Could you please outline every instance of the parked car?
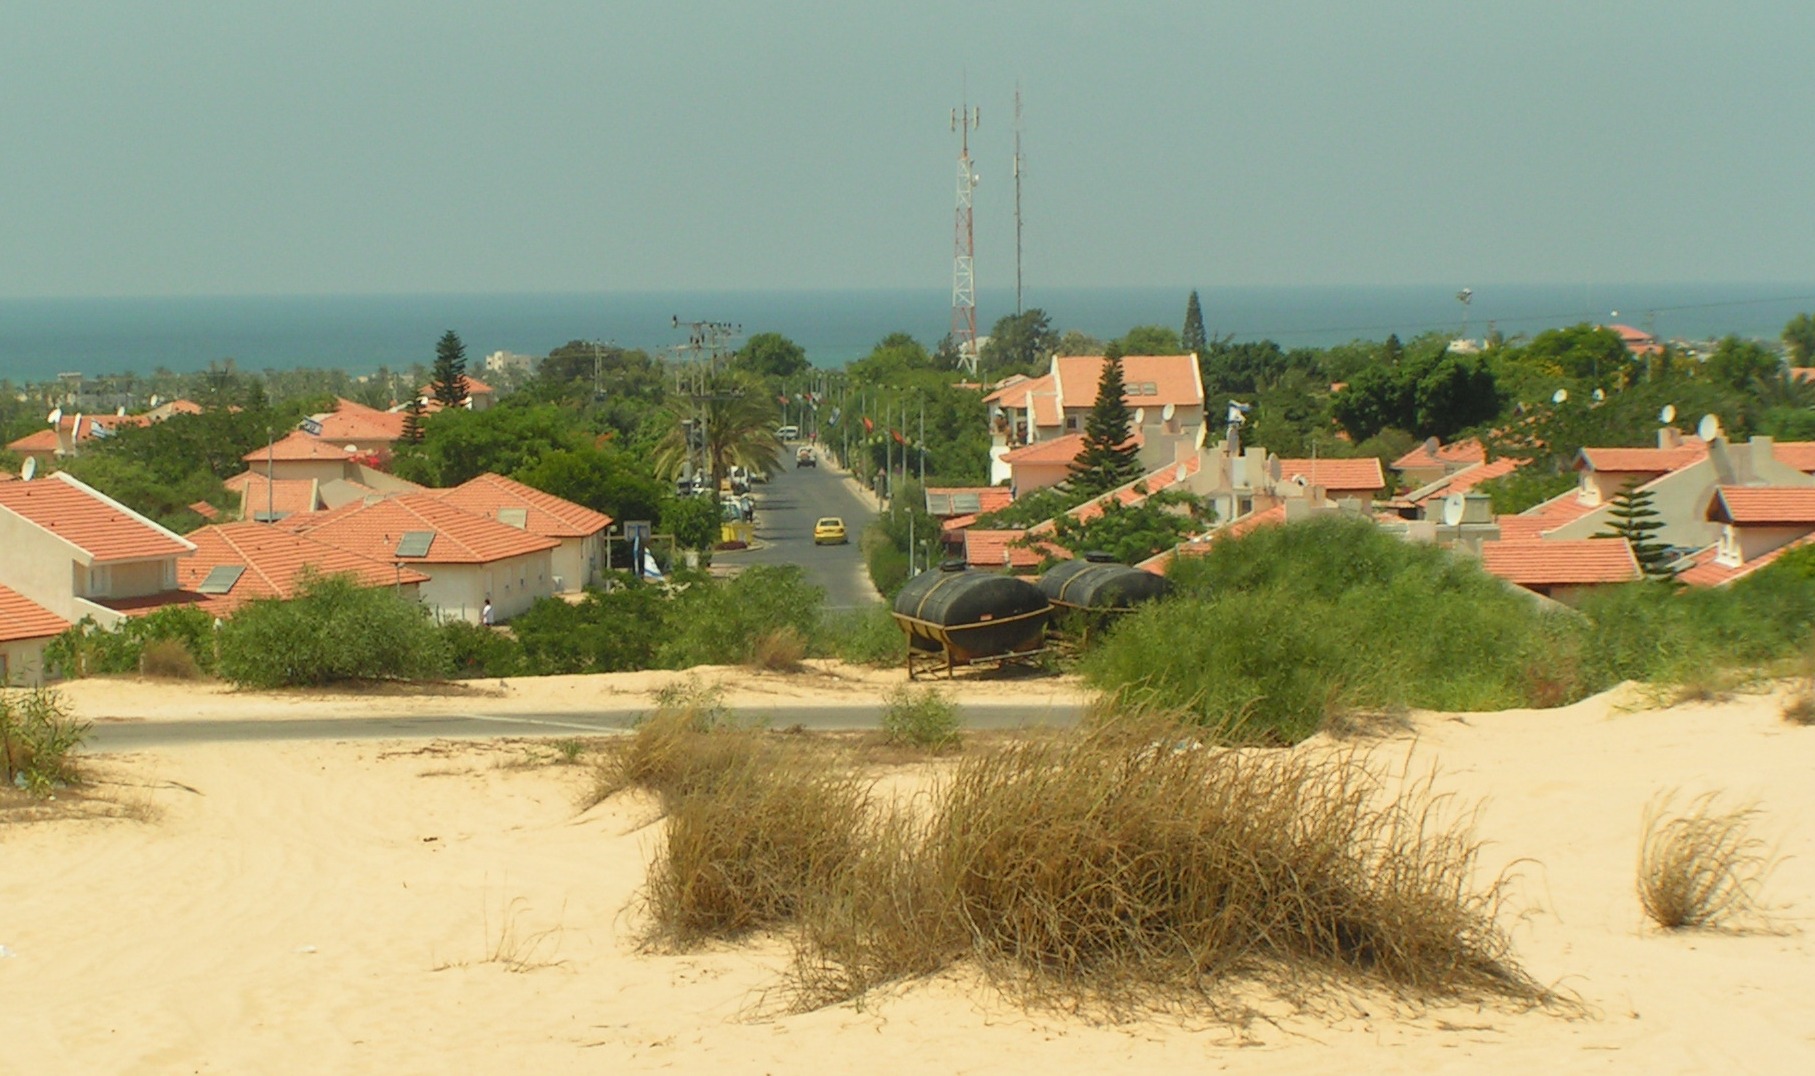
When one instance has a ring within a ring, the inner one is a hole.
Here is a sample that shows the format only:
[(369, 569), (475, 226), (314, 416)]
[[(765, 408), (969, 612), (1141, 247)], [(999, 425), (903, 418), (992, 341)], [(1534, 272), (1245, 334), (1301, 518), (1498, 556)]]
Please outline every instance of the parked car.
[(816, 545), (829, 544), (844, 544), (848, 542), (847, 532), (843, 520), (837, 517), (821, 517), (814, 526), (814, 541)]
[(810, 447), (803, 446), (798, 450), (796, 455), (797, 467), (816, 467), (816, 457), (813, 451)]

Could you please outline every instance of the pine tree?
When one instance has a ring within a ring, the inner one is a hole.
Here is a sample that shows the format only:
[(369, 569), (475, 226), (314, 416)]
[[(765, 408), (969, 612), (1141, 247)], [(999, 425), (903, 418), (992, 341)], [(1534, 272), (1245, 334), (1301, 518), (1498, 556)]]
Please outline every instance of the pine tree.
[(434, 397), (446, 408), (456, 408), (464, 406), (468, 396), (464, 345), (458, 335), (450, 328), (438, 342), (431, 378), (431, 387)]
[(1208, 338), (1205, 330), (1202, 311), (1197, 291), (1193, 290), (1189, 296), (1181, 339), (1181, 345), (1184, 352), (1197, 355), (1201, 360), (1208, 350)]
[(422, 418), (423, 410), (421, 397), (412, 397), (404, 412), (405, 417), (402, 434), (402, 441), (408, 444), (420, 444), (423, 439)]
[(1645, 578), (1656, 580), (1670, 580), (1675, 578), (1674, 561), (1669, 545), (1656, 538), (1663, 525), (1658, 513), (1652, 506), (1652, 492), (1629, 484), (1614, 497), (1608, 514), (1613, 518), (1608, 530), (1596, 534), (1595, 538), (1622, 538), (1628, 542)]
[(1071, 480), (1075, 488), (1093, 493), (1108, 491), (1140, 476), (1135, 447), (1131, 439), (1132, 416), (1124, 398), (1125, 390), (1119, 354), (1112, 349), (1105, 359), (1097, 390), (1096, 400), (1086, 420), (1083, 449), (1070, 465)]

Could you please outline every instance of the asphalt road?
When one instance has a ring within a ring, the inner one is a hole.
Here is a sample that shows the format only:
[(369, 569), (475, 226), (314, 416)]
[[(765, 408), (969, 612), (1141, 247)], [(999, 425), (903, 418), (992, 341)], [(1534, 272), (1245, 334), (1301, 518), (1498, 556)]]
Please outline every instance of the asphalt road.
[[(804, 568), (809, 579), (825, 590), (828, 609), (848, 609), (878, 603), (881, 599), (869, 581), (857, 544), (858, 537), (876, 513), (838, 470), (819, 452), (819, 465), (802, 469), (794, 464), (797, 444), (788, 444), (781, 469), (766, 483), (755, 484), (757, 546), (747, 550), (714, 553), (716, 564), (796, 564)], [(812, 531), (817, 518), (832, 516), (844, 519), (850, 541), (843, 545), (814, 546)]]
[[(95, 721), (84, 748), (103, 753), (204, 743), (462, 738), (559, 737), (611, 734), (630, 728), (647, 707), (576, 714), (395, 716), (173, 721)], [(879, 729), (884, 706), (872, 704), (807, 707), (750, 707), (733, 711), (740, 718), (778, 728), (798, 727), (818, 731)], [(1081, 706), (1006, 704), (961, 705), (960, 716), (965, 728), (990, 729), (1073, 725), (1081, 718)]]

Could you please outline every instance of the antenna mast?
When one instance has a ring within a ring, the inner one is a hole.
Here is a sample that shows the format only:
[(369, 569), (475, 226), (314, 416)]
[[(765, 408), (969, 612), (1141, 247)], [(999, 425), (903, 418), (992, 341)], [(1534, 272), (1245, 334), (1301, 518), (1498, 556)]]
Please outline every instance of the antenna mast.
[(974, 238), (972, 219), (973, 194), (977, 179), (968, 152), (968, 135), (978, 124), (980, 110), (971, 108), (966, 101), (961, 109), (952, 111), (952, 131), (961, 133), (961, 152), (958, 160), (957, 175), (951, 335), (953, 345), (957, 350), (960, 370), (976, 374), (978, 360), (974, 277), (973, 272)]
[(1017, 83), (1014, 98), (1014, 151), (1013, 162), (1015, 233), (1015, 277), (1016, 315), (1023, 314), (1022, 283), (1022, 239), (1021, 182), (1023, 171), (1023, 159), (1021, 149), (1021, 91)]

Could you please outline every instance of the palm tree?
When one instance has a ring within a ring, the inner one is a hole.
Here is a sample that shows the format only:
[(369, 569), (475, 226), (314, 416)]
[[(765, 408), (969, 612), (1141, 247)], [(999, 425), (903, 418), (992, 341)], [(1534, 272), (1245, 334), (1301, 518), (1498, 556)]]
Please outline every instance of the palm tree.
[[(773, 471), (779, 468), (782, 446), (776, 434), (778, 412), (765, 390), (724, 375), (712, 380), (697, 398), (671, 406), (672, 429), (656, 446), (653, 462), (657, 474), (673, 479), (680, 476), (688, 463), (703, 453), (709, 471), (710, 489), (716, 494), (720, 481), (734, 465), (753, 471)], [(696, 424), (704, 418), (704, 436), (695, 433)]]

